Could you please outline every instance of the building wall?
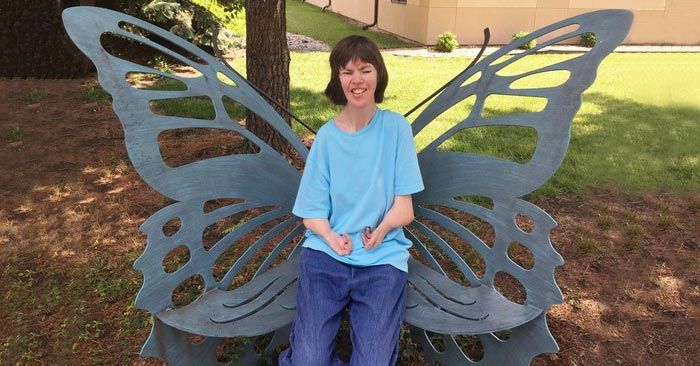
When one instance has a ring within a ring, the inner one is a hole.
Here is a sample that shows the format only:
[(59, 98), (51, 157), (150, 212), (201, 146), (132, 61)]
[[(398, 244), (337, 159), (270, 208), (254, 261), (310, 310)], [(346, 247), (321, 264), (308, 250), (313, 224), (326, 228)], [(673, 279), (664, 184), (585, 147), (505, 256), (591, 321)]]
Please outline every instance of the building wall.
[[(636, 17), (625, 44), (659, 44), (700, 45), (700, 0), (407, 0), (405, 5), (387, 0), (379, 0), (379, 28), (425, 44), (434, 44), (438, 34), (448, 31), (456, 33), (460, 44), (481, 44), (483, 40), (483, 29), (489, 27), (491, 31), (491, 44), (505, 44), (510, 42), (513, 34), (519, 31), (532, 31), (557, 21), (586, 12), (602, 9), (620, 8), (632, 10)], [(374, 0), (334, 0), (330, 10), (370, 25), (373, 21)], [(329, 0), (307, 0), (307, 2), (319, 6), (326, 6)]]

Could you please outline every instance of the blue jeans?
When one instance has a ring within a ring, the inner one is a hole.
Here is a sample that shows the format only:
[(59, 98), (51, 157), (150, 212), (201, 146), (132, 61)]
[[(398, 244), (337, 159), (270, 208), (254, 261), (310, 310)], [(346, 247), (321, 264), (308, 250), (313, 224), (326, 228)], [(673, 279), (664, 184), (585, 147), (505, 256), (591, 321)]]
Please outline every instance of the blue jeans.
[(383, 366), (394, 365), (397, 359), (400, 328), (404, 317), (407, 274), (390, 265), (382, 265), (367, 267), (357, 267), (342, 263), (319, 251), (303, 248), (301, 254), (297, 298), (297, 312), (290, 336), (290, 347), (279, 355), (279, 366), (326, 366), (347, 365), (334, 354), (334, 345), (344, 309), (349, 305), (350, 317), (350, 334), (353, 350), (350, 362), (351, 366)]

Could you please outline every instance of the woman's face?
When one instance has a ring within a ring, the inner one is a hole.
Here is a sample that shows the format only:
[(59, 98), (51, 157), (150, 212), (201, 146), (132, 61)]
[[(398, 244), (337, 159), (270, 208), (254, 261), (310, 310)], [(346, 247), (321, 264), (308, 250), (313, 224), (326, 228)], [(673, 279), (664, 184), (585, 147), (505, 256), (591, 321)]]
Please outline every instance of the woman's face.
[(352, 59), (345, 66), (340, 68), (340, 73), (339, 77), (344, 94), (347, 100), (347, 106), (358, 108), (374, 105), (375, 101), (374, 97), (377, 84), (377, 72), (375, 68), (371, 63), (367, 63), (358, 59)]

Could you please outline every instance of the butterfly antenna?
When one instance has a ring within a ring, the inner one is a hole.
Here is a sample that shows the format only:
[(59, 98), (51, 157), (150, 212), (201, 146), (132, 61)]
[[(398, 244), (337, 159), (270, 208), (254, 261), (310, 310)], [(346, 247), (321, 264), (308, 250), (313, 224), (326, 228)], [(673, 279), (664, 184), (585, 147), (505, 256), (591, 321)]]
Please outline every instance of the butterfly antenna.
[(257, 92), (264, 97), (270, 102), (282, 110), (288, 115), (310, 131), (314, 134), (318, 133), (304, 122), (296, 116), (288, 109), (282, 105), (273, 98), (253, 84), (245, 78), (233, 68), (223, 56), (218, 44), (218, 36), (221, 28), (216, 28), (213, 33), (212, 44), (216, 57), (230, 70), (243, 80)]
[(407, 117), (446, 88), (455, 80), (464, 74), (477, 63), (488, 45), (490, 38), (490, 29), (488, 28), (483, 29), (484, 35), (484, 41), (479, 52), (473, 61), (461, 72), (433, 93), (428, 97), (411, 109), (411, 110), (404, 114), (404, 117)]

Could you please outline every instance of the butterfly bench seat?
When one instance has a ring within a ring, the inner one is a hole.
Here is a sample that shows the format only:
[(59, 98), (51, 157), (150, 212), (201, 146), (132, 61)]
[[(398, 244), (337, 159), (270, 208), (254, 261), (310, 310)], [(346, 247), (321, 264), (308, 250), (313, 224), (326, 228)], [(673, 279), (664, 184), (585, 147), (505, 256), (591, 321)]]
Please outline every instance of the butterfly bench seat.
[[(264, 359), (272, 360), (287, 340), (294, 317), (299, 241), (288, 258), (272, 269), (268, 268), (305, 228), (291, 212), (302, 174), (275, 149), (230, 116), (223, 101), (232, 100), (266, 121), (305, 160), (310, 152), (290, 126), (240, 74), (207, 53), (171, 33), (134, 17), (98, 7), (74, 7), (63, 11), (65, 29), (78, 48), (95, 63), (102, 87), (112, 96), (114, 108), (125, 130), (125, 144), (134, 169), (154, 190), (175, 202), (152, 215), (140, 228), (147, 238), (146, 249), (133, 266), (143, 274), (143, 285), (134, 303), (154, 316), (153, 328), (140, 353), (143, 357), (157, 357), (172, 365), (222, 365), (221, 354), (236, 354), (229, 364), (253, 365)], [(410, 125), (415, 137), (444, 113), (474, 95), (472, 107), (455, 109), (463, 118), (417, 153), (425, 189), (413, 196), (415, 214), (452, 233), (445, 238), (417, 219), (410, 226), (423, 233), (418, 238), (406, 227), (407, 236), (426, 265), (410, 260), (405, 317), (412, 339), (421, 346), (425, 363), (448, 365), (495, 365), (528, 366), (536, 355), (559, 350), (546, 322), (546, 310), (564, 300), (553, 273), (564, 262), (550, 242), (550, 232), (557, 224), (545, 211), (524, 199), (550, 179), (563, 161), (569, 144), (572, 120), (581, 105), (583, 92), (592, 85), (600, 62), (624, 40), (634, 19), (631, 11), (609, 9), (579, 15), (548, 25), (503, 47), (461, 72), (436, 94)], [(167, 165), (158, 140), (162, 132), (196, 128), (235, 132), (260, 148), (258, 153), (217, 156), (174, 167)], [(485, 127), (517, 126), (536, 130), (537, 140), (531, 159), (523, 163), (497, 157), (439, 148), (461, 130)], [(196, 78), (173, 75), (129, 60), (128, 52), (110, 52), (103, 42), (105, 34), (155, 51), (198, 70)], [(157, 113), (151, 107), (151, 101), (206, 97), (214, 105), (214, 119), (188, 118)], [(579, 55), (544, 66), (540, 62), (518, 63), (551, 45), (569, 43), (588, 31), (596, 35), (595, 46)], [(222, 280), (215, 278), (213, 269), (221, 256), (244, 236), (277, 219), (283, 220), (267, 231), (234, 262)], [(277, 208), (250, 219), (206, 249), (202, 240), (208, 227), (228, 217), (271, 205)], [(545, 107), (538, 112), (520, 111), (520, 107), (505, 115), (488, 113), (491, 95), (545, 99)], [(182, 82), (186, 90), (153, 90), (136, 88), (124, 77), (134, 72)], [(492, 246), (434, 205), (477, 218), (493, 228)], [(512, 303), (497, 291), (496, 277), (500, 272), (515, 278), (525, 290), (525, 304)], [(467, 242), (483, 259), (484, 276), (477, 276), (448, 239), (454, 235)], [(179, 308), (173, 301), (178, 287), (196, 277), (205, 293), (191, 303)], [(259, 254), (268, 255), (250, 282), (228, 291), (236, 275)], [(426, 244), (446, 255), (472, 287), (450, 280)], [(568, 75), (560, 84), (535, 87), (514, 86), (518, 81), (554, 72)], [(191, 258), (174, 272), (165, 271), (165, 259), (184, 245)], [(509, 249), (516, 242), (532, 255), (532, 268), (525, 268), (512, 260)], [(230, 352), (221, 351), (230, 345), (224, 338), (267, 334)], [(208, 201), (230, 198), (243, 201), (210, 211), (204, 210)], [(463, 353), (465, 343), (482, 345), (480, 359)], [(268, 253), (267, 244), (293, 225), (297, 225)], [(510, 56), (512, 51), (538, 38), (537, 46)], [(531, 219), (529, 229), (518, 226), (517, 215)], [(262, 352), (255, 344), (267, 343)], [(180, 228), (171, 233), (169, 223)], [(485, 197), (492, 205), (480, 205)], [(466, 195), (479, 200), (463, 200)]]
[[(156, 317), (171, 327), (190, 333), (210, 337), (225, 337), (256, 336), (272, 332), (291, 323), (294, 318), (296, 290), (296, 280), (298, 273), (298, 255), (278, 266), (261, 274), (246, 284), (231, 291), (211, 290), (187, 306), (158, 313)], [(409, 265), (408, 286), (405, 321), (409, 324), (435, 333), (469, 335), (489, 333), (511, 328), (529, 322), (544, 311), (529, 305), (522, 305), (512, 302), (493, 289), (484, 285), (477, 287), (465, 287), (411, 258)]]

